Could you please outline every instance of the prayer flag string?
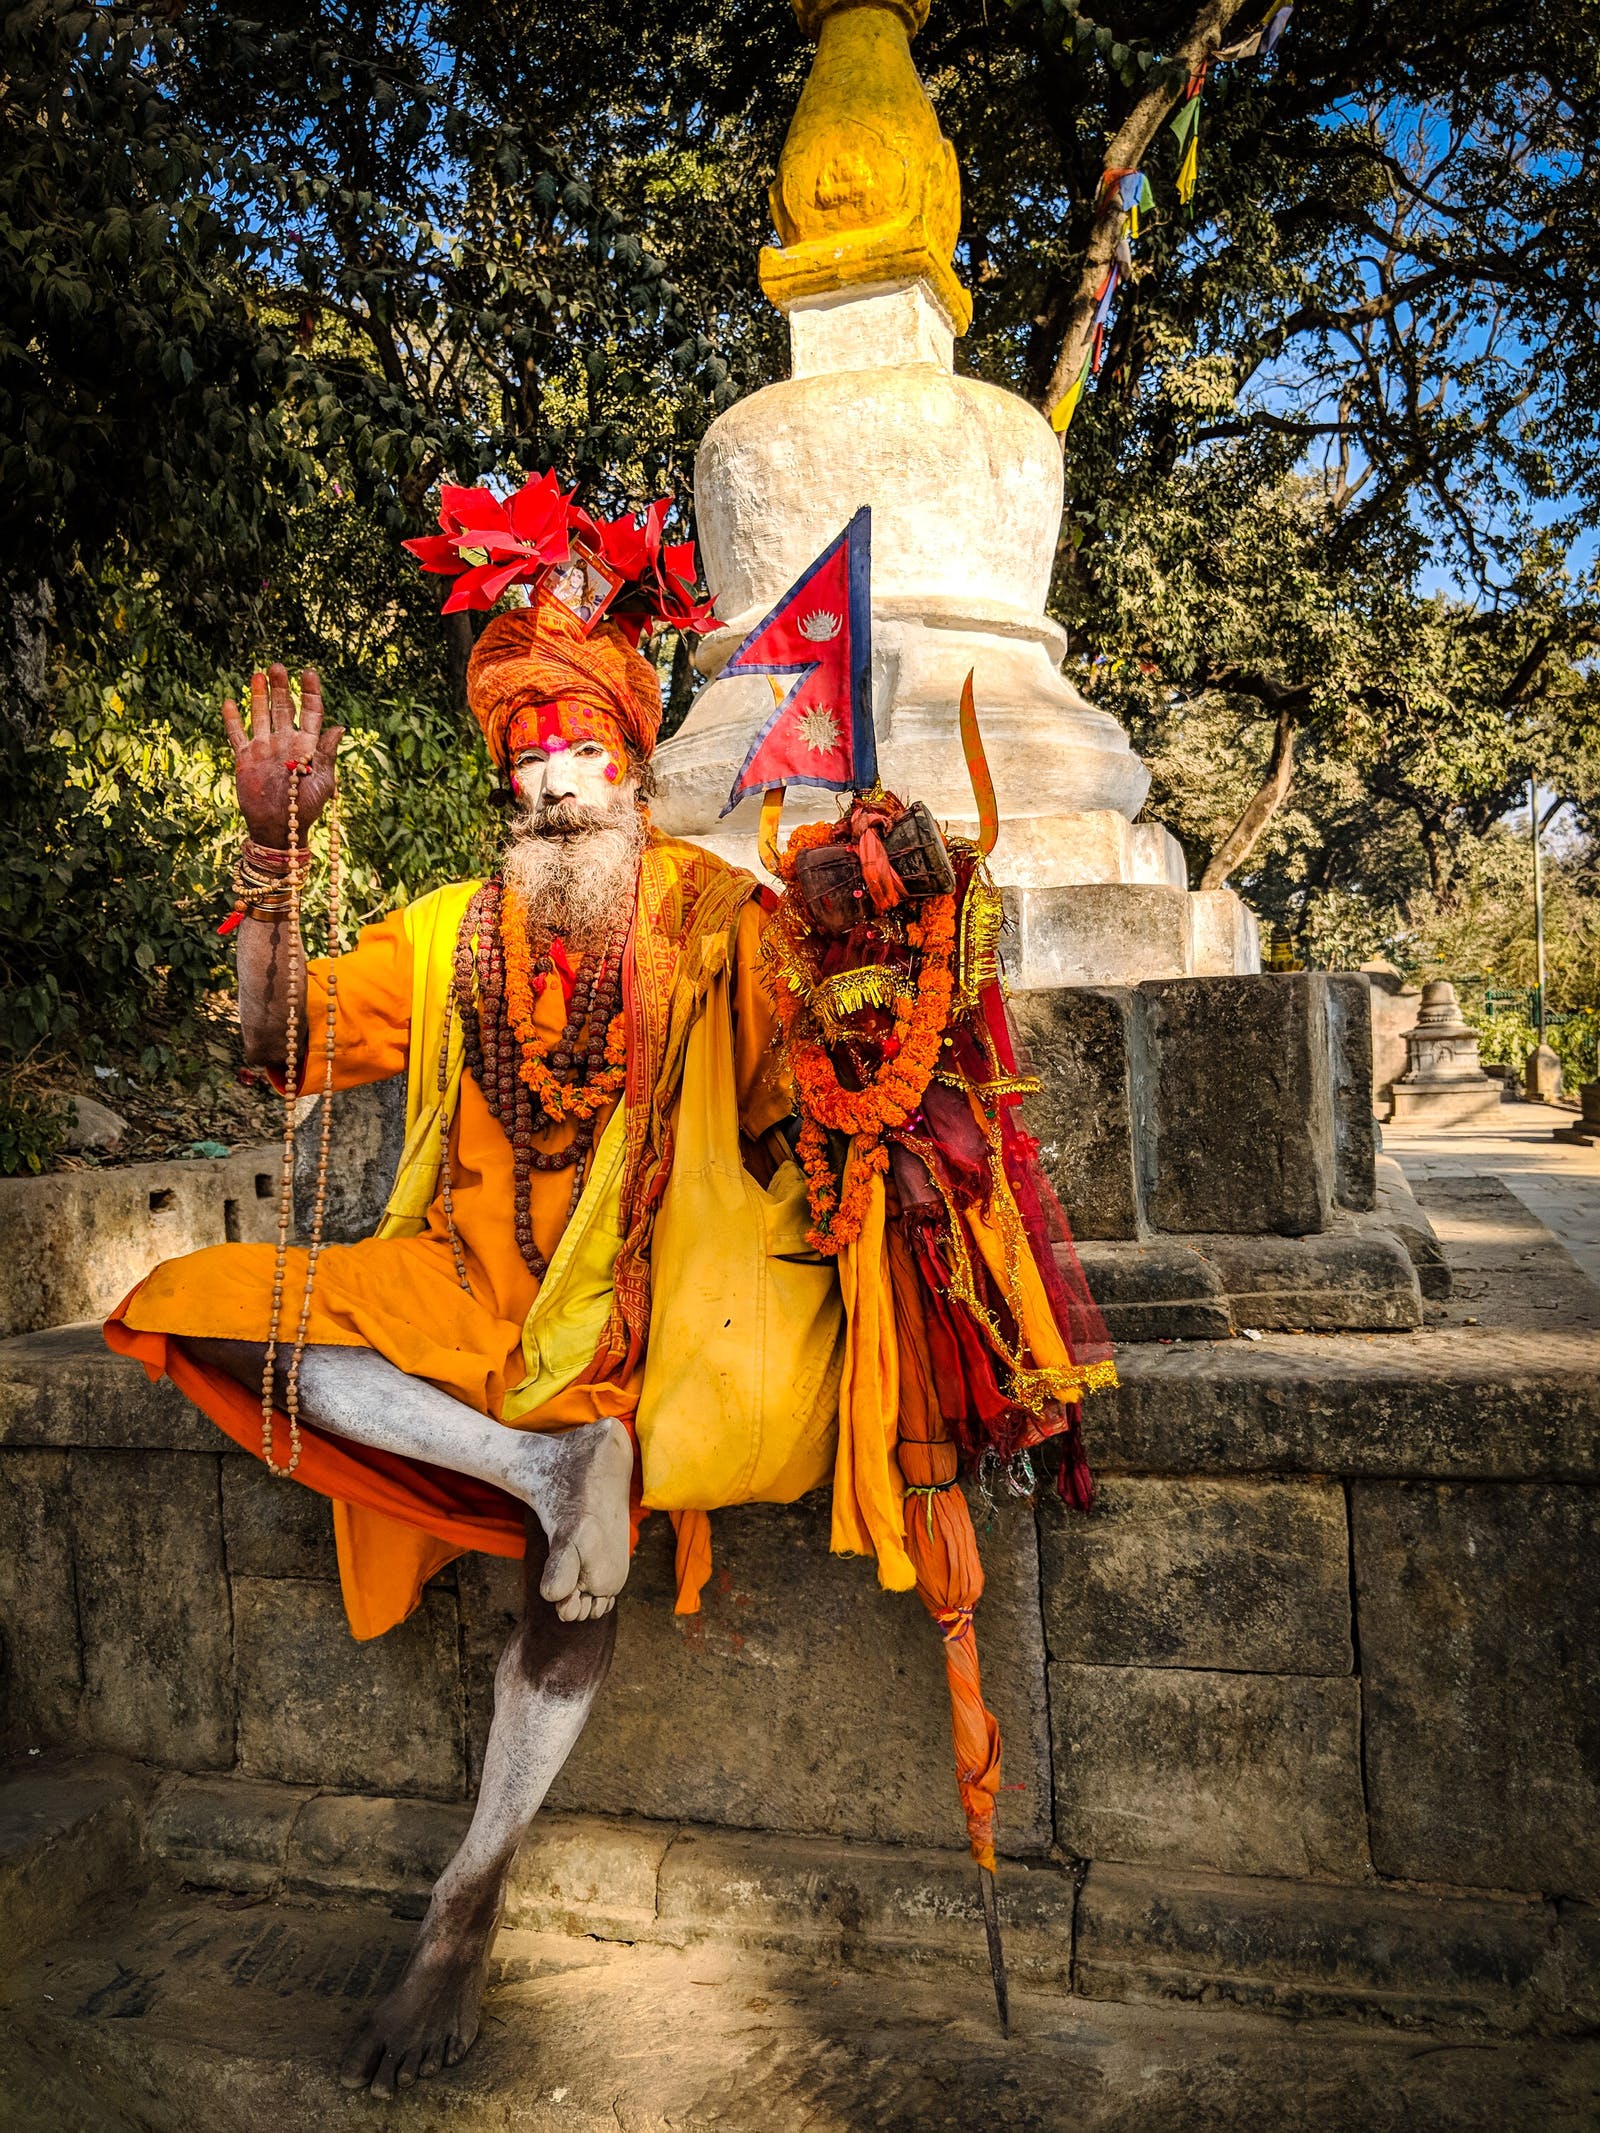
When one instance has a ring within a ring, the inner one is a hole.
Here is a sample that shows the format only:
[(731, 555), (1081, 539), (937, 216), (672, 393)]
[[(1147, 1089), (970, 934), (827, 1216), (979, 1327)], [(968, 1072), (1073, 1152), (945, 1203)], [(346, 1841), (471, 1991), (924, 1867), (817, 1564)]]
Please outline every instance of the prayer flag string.
[[(1050, 414), (1052, 426), (1059, 435), (1067, 432), (1091, 376), (1097, 376), (1102, 368), (1116, 294), (1132, 273), (1131, 241), (1140, 237), (1140, 217), (1155, 207), (1149, 179), (1139, 170), (1127, 167), (1109, 167), (1103, 170), (1096, 196), (1097, 215), (1117, 211), (1125, 220), (1111, 261), (1096, 293), (1090, 344), (1077, 374)], [(1206, 60), (1186, 84), (1184, 101), (1169, 124), (1181, 152), (1175, 185), (1179, 202), (1192, 214), (1199, 173), (1200, 101), (1212, 60)], [(1293, 5), (1276, 5), (1250, 35), (1214, 55), (1217, 62), (1272, 55), (1292, 14)]]

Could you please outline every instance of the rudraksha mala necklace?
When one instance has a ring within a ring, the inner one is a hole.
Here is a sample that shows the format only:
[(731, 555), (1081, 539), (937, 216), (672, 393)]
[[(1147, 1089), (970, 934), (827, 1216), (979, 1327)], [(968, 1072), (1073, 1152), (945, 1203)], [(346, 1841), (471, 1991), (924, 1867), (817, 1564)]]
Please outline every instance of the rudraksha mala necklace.
[[(586, 1165), (594, 1146), (596, 1114), (621, 1089), (625, 1074), (621, 979), (628, 923), (625, 918), (601, 948), (587, 956), (573, 986), (565, 1027), (552, 1047), (533, 1028), (534, 997), (556, 974), (550, 947), (535, 956), (525, 904), (496, 877), (482, 886), (463, 915), (454, 950), (454, 1002), (462, 1027), (465, 1063), (513, 1150), (515, 1236), (524, 1263), (537, 1280), (544, 1278), (548, 1263), (533, 1239), (530, 1199), (533, 1172), (573, 1171), (568, 1218), (581, 1197)], [(554, 1123), (574, 1121), (573, 1139), (559, 1149), (538, 1148), (534, 1141)]]

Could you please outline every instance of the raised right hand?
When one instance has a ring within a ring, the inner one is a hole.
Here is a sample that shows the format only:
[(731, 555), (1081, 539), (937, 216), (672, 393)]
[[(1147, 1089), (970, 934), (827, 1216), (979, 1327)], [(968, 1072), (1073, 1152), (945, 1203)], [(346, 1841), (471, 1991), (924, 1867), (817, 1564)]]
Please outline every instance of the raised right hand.
[(334, 790), (335, 758), (343, 727), (324, 727), (320, 680), (316, 670), (307, 668), (302, 675), (300, 717), (297, 724), (286, 668), (274, 662), (266, 674), (255, 670), (250, 687), (250, 730), (247, 737), (237, 703), (231, 698), (223, 704), (223, 720), (235, 761), (237, 798), (251, 837), (260, 844), (280, 851), (287, 846), (290, 763), (303, 761), (312, 767), (299, 776), (298, 823), (301, 845)]

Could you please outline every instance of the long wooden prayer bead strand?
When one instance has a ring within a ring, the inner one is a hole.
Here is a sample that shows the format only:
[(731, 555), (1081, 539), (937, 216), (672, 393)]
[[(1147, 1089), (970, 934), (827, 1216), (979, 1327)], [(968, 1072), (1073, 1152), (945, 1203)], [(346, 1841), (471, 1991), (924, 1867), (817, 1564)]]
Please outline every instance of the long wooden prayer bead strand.
[[(481, 889), (471, 901), (457, 935), (453, 960), (453, 1004), (460, 1017), (465, 1067), (482, 1086), (484, 1078), (484, 1033), (475, 1009), (473, 992), (475, 929), (481, 925), (483, 894)], [(447, 1073), (442, 1052), (438, 1092), (442, 1097), (447, 1087)], [(445, 1048), (447, 1054), (451, 1016), (446, 1013)]]
[(268, 1332), (261, 1387), (263, 1462), (270, 1473), (282, 1477), (292, 1474), (298, 1463), (300, 1446), (294, 1417), (290, 1421), (290, 1456), (287, 1468), (278, 1468), (273, 1462), (274, 1380), (290, 1234), (292, 1228), (299, 1033), (298, 994), (304, 957), (300, 933), (300, 893), (298, 791), (298, 766), (290, 763), (287, 796), (287, 839), (289, 894), (287, 960), (288, 994), (285, 1034), (284, 1125), (278, 1211), (278, 1229)]
[(437, 1082), (439, 1121), (441, 1198), (452, 1255), (459, 1286), (467, 1295), (472, 1292), (455, 1219), (450, 1139), (451, 1117), (444, 1104), (448, 1088), (448, 1062), (451, 1027), (451, 1015), (448, 1007), (437, 1067)]
[(331, 1151), (331, 1106), (337, 1024), (337, 964), (342, 911), (342, 859), (337, 772), (329, 805), (329, 963), (324, 1055), (324, 1082), (314, 1203), (301, 1310), (285, 1384), (285, 1408), (290, 1430), (290, 1458), (283, 1468), (273, 1461), (274, 1383), (293, 1209), (299, 1043), (299, 990), (307, 968), (300, 928), (302, 867), (300, 862), (298, 781), (311, 767), (309, 762), (288, 765), (287, 826), (289, 892), (287, 962), (289, 988), (285, 1033), (285, 1119), (272, 1301), (262, 1380), (262, 1457), (267, 1470), (277, 1478), (292, 1477), (300, 1462), (301, 1440), (298, 1419), (298, 1380), (307, 1338), (316, 1265), (322, 1246)]
[(535, 1115), (531, 1095), (519, 1078), (513, 1085), (511, 1128), (514, 1166), (514, 1219), (517, 1243), (524, 1262), (535, 1278), (542, 1279), (548, 1265), (535, 1243), (532, 1232), (531, 1201), (532, 1144)]
[[(568, 1216), (581, 1198), (586, 1163), (594, 1148), (595, 1132), (593, 1115), (575, 1121), (570, 1139), (560, 1149), (540, 1149), (534, 1143), (552, 1124), (535, 1099), (511, 1020), (506, 994), (503, 884), (496, 878), (485, 884), (469, 907), (458, 935), (453, 973), (456, 1004), (462, 1018), (465, 1058), (492, 1115), (506, 1133), (513, 1151), (513, 1217), (519, 1253), (536, 1278), (542, 1278), (548, 1266), (532, 1235), (531, 1180), (534, 1172), (574, 1171)], [(547, 1057), (547, 1068), (566, 1087), (583, 1087), (606, 1071), (606, 1049), (611, 1023), (621, 1003), (621, 966), (627, 931), (621, 927), (603, 949), (589, 958), (576, 977), (562, 1031)], [(540, 990), (554, 973), (549, 951), (537, 957), (532, 974)]]
[(291, 1428), (291, 1457), (288, 1472), (292, 1473), (299, 1457), (299, 1376), (309, 1330), (313, 1288), (323, 1240), (331, 1146), (332, 1103), (336, 1037), (337, 977), (342, 890), (342, 853), (337, 785), (328, 807), (328, 938), (329, 958), (324, 1053), (324, 1068), (315, 1192), (301, 1309), (285, 1387), (285, 1406)]

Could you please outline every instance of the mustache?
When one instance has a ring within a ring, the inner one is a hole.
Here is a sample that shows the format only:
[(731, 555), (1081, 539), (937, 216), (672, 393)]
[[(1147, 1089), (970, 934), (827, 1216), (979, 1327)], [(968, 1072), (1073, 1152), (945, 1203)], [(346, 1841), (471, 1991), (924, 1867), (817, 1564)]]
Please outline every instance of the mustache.
[(534, 836), (567, 837), (616, 828), (617, 815), (614, 807), (598, 807), (570, 798), (551, 800), (541, 798), (528, 815), (528, 829)]

